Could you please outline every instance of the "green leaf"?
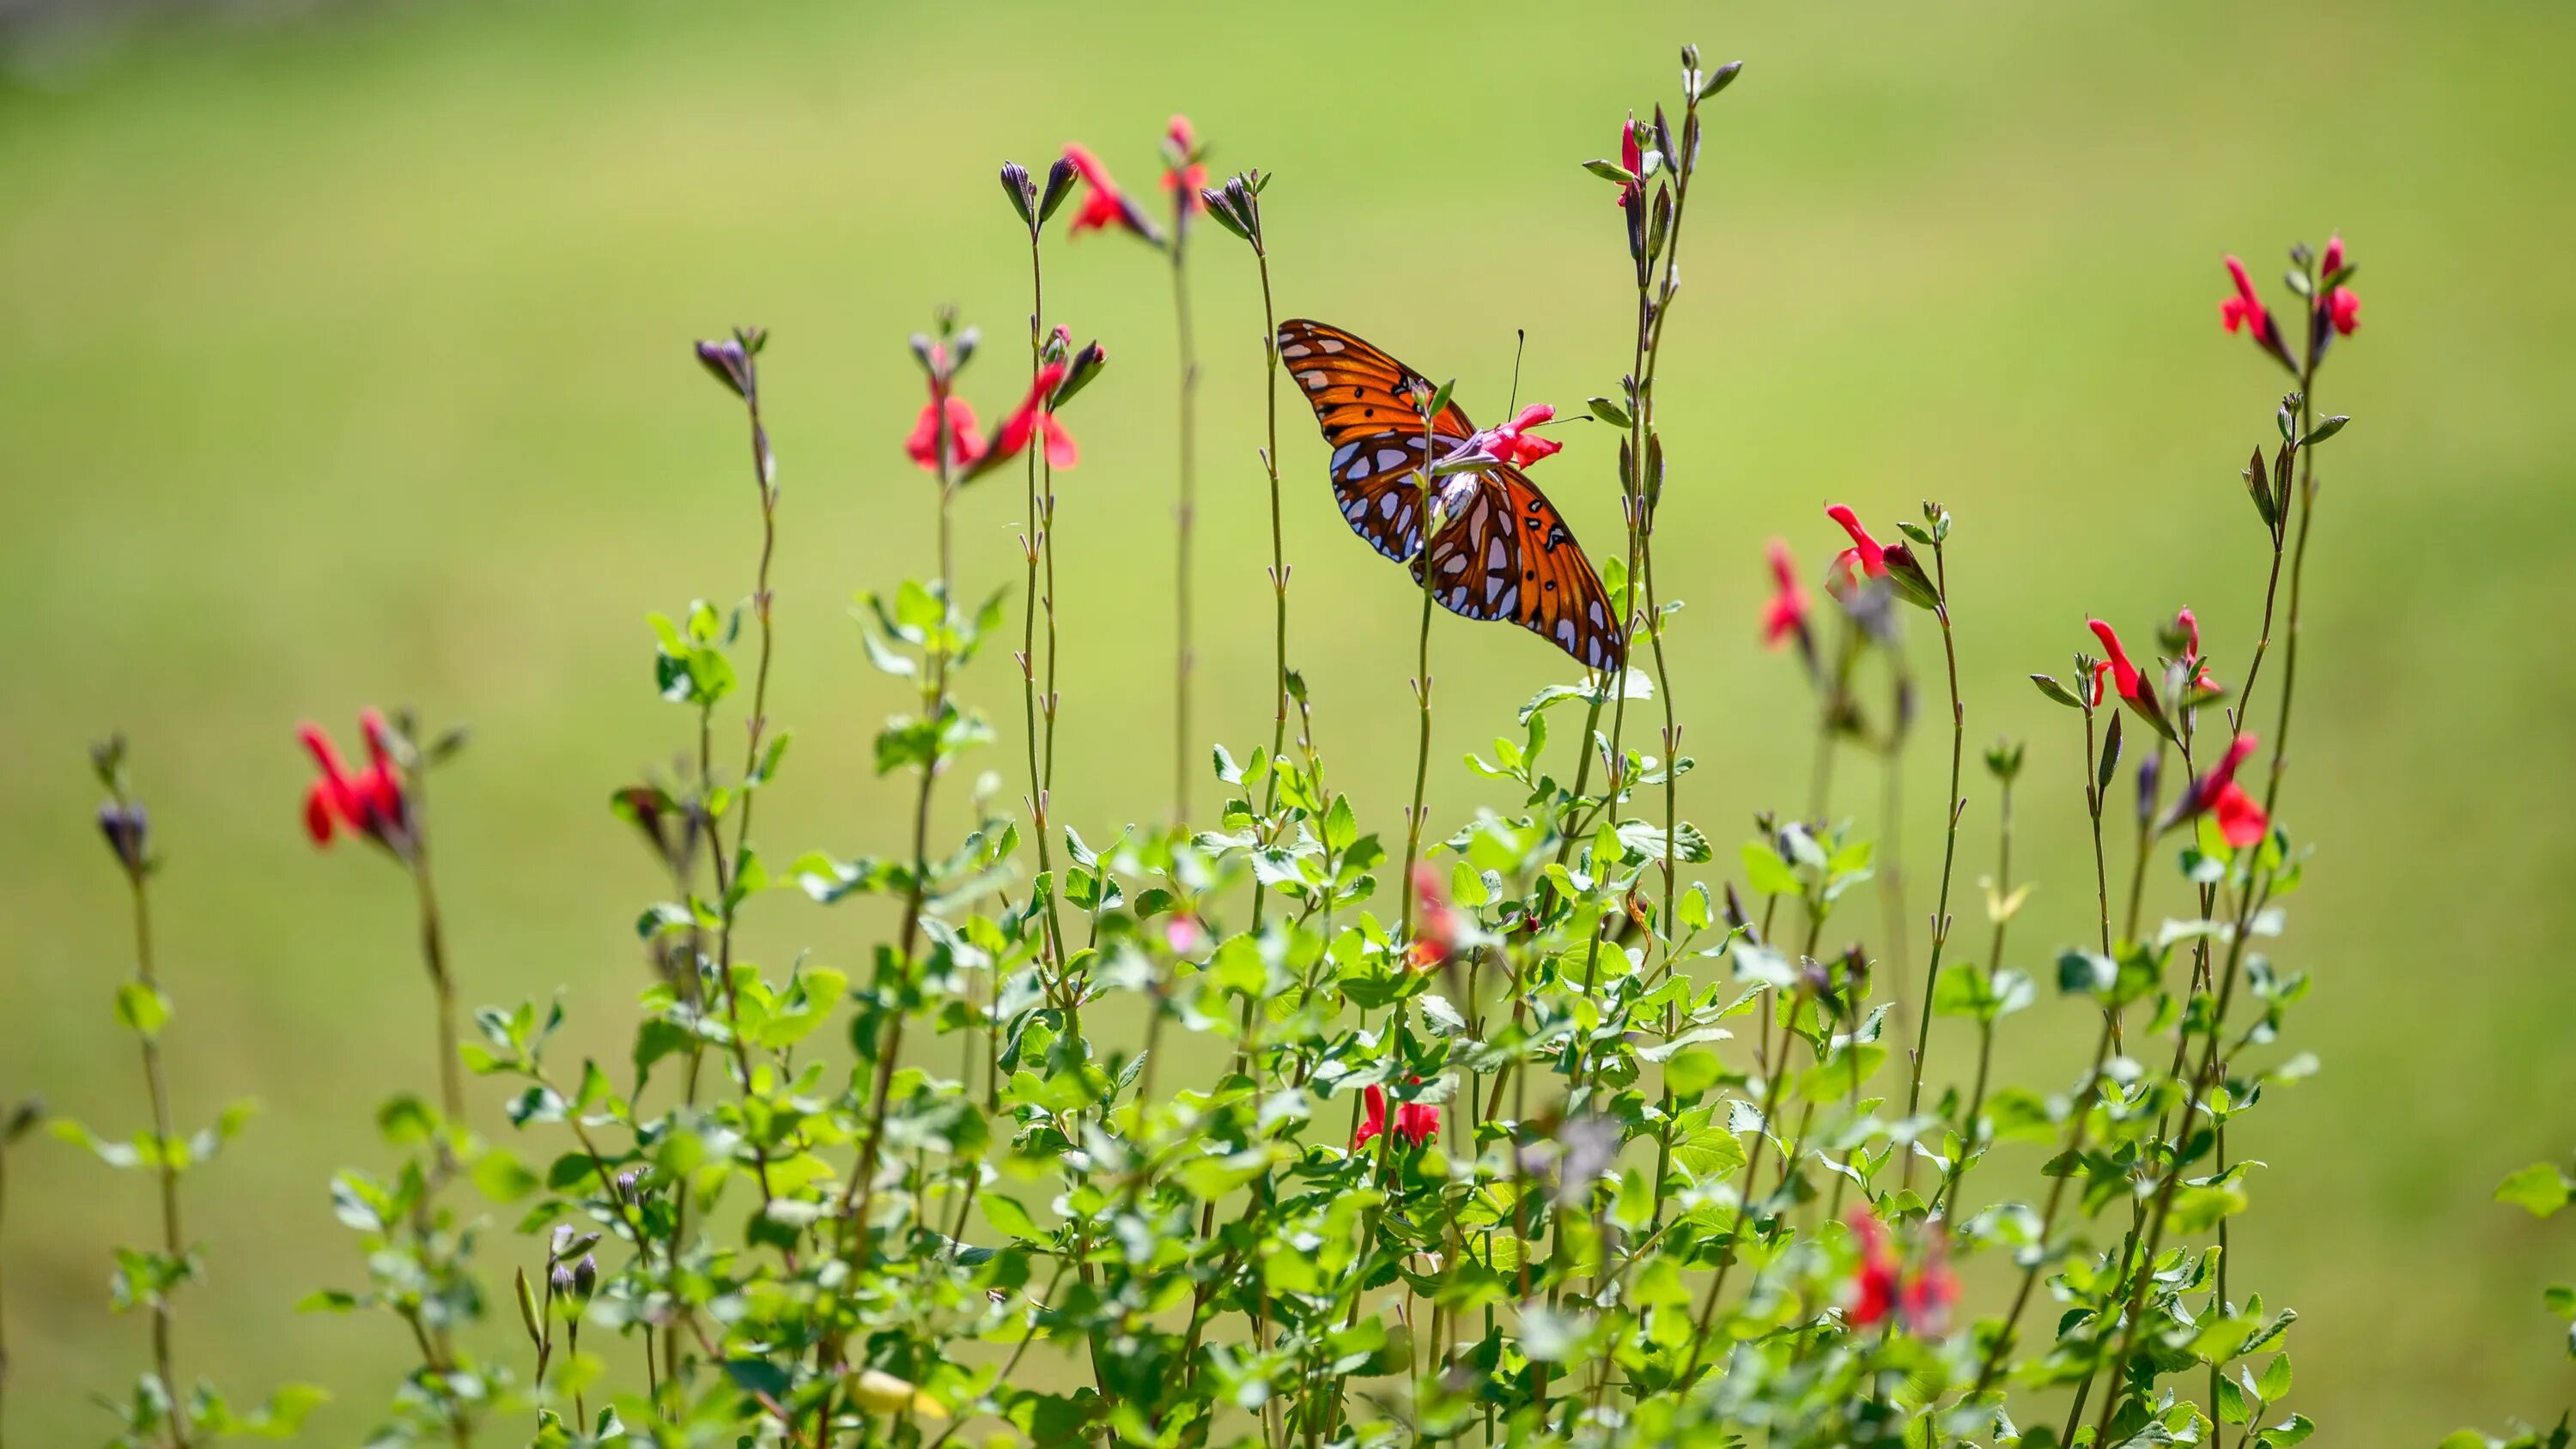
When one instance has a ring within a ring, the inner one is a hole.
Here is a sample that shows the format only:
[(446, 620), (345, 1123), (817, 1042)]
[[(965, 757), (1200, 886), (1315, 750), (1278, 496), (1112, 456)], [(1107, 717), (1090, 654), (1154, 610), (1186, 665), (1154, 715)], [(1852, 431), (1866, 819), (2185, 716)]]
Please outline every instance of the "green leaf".
[(1746, 867), (1748, 888), (1763, 895), (1797, 894), (1801, 889), (1800, 881), (1786, 861), (1765, 842), (1746, 842), (1742, 850), (1742, 858)]
[(493, 1202), (504, 1204), (517, 1201), (539, 1188), (541, 1181), (506, 1148), (488, 1148), (476, 1159), (471, 1168), (471, 1177), (478, 1189)]
[(120, 1023), (146, 1039), (155, 1038), (170, 1017), (170, 1004), (158, 991), (139, 982), (130, 982), (120, 986), (115, 999), (116, 1016)]
[(2511, 1174), (2499, 1185), (2494, 1194), (2496, 1200), (2522, 1206), (2536, 1217), (2546, 1219), (2567, 1205), (2576, 1189), (2561, 1170), (2549, 1163), (2535, 1163)]
[(1015, 1239), (1030, 1242), (1045, 1242), (1048, 1236), (1039, 1229), (1025, 1207), (1014, 1199), (995, 1193), (987, 1192), (978, 1197), (977, 1204), (986, 1221), (998, 1232)]

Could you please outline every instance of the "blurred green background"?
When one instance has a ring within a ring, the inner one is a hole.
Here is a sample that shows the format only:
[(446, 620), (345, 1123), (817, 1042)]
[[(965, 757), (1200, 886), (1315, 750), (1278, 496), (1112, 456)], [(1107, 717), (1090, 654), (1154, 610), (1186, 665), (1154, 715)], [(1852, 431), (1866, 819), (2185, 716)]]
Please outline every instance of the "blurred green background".
[[(403, 1358), (392, 1329), (289, 1312), (307, 1289), (361, 1277), (322, 1190), (333, 1166), (381, 1161), (369, 1110), (430, 1073), (404, 881), (368, 852), (306, 845), (293, 723), (404, 702), (477, 729), (435, 807), (454, 956), (473, 1001), (566, 991), (580, 1041), (609, 1053), (643, 971), (630, 924), (658, 882), (604, 797), (683, 745), (685, 717), (653, 697), (644, 611), (746, 593), (757, 533), (738, 416), (685, 350), (738, 320), (774, 329), (764, 374), (785, 495), (775, 713), (800, 739), (758, 832), (772, 854), (896, 846), (896, 788), (869, 775), (869, 737), (898, 686), (866, 668), (848, 596), (923, 571), (932, 495), (897, 449), (921, 396), (902, 338), (953, 302), (997, 344), (967, 386), (989, 418), (1013, 398), (1026, 257), (992, 173), (1079, 138), (1140, 186), (1168, 112), (1187, 111), (1225, 170), (1265, 167), (1280, 308), (1357, 327), (1499, 417), (1523, 327), (1522, 397), (1576, 406), (1626, 367), (1627, 267), (1608, 187), (1576, 169), (1671, 85), (1679, 40), (1749, 66), (1712, 114), (1666, 370), (1666, 558), (1696, 817), (1731, 857), (1752, 810), (1803, 799), (1810, 708), (1793, 663), (1757, 647), (1762, 541), (1781, 533), (1820, 566), (1831, 499), (1888, 522), (1934, 496), (1959, 517), (1952, 567), (1972, 739), (2031, 738), (2023, 871), (2043, 877), (2016, 954), (2032, 968), (2090, 929), (2073, 723), (2021, 679), (2063, 665), (2096, 612), (2143, 638), (2177, 604), (2196, 606), (2224, 676), (2240, 675), (2260, 600), (2262, 540), (2235, 478), (2284, 381), (2216, 316), (2228, 250), (2274, 287), (2283, 247), (2342, 229), (2367, 306), (2319, 392), (2358, 421), (2327, 453), (2290, 824), (2320, 849), (2280, 955), (2321, 982), (2291, 1028), (2326, 1064), (2233, 1145), (2264, 1161), (2232, 1281), (2298, 1308), (2299, 1402), (2342, 1442), (2402, 1443), (2560, 1406), (2572, 1383), (2536, 1286), (2576, 1266), (2576, 1241), (2487, 1200), (2507, 1169), (2576, 1146), (2576, 979), (2555, 956), (2570, 926), (2568, 454), (2557, 438), (2576, 369), (2570, 235), (2576, 11), (2535, 5), (1162, 6), (748, 7), (570, 1), (331, 7), (257, 24), (153, 23), (118, 42), (19, 53), (0, 94), (0, 605), (10, 656), (0, 676), (0, 1088), (127, 1130), (143, 1103), (109, 1000), (128, 953), (120, 887), (92, 832), (85, 742), (125, 728), (169, 868), (158, 889), (184, 1116), (246, 1094), (267, 1104), (241, 1149), (189, 1185), (215, 1284), (185, 1298), (181, 1364), (244, 1392), (293, 1376), (336, 1388), (312, 1441), (353, 1441)], [(1091, 830), (1165, 809), (1172, 366), (1165, 272), (1145, 249), (1111, 235), (1054, 250), (1049, 299), (1114, 365), (1070, 418), (1086, 456), (1060, 486), (1067, 651), (1060, 815)], [(107, 1244), (150, 1235), (145, 1185), (43, 1141), (17, 1159), (6, 1237), (17, 1427), (29, 1445), (85, 1442), (144, 1353), (145, 1326), (106, 1309)], [(1285, 417), (1294, 638), (1337, 776), (1400, 834), (1413, 603), (1327, 504), (1320, 443), (1292, 398)], [(1205, 372), (1202, 719), (1241, 749), (1268, 732), (1258, 298), (1243, 248), (1209, 228), (1194, 261)], [(1455, 763), (1567, 664), (1536, 638), (1439, 618), (1438, 818), (1491, 798)], [(1539, 474), (1597, 556), (1619, 536), (1608, 440), (1580, 427)], [(774, 897), (753, 943), (854, 965), (879, 918)], [(1017, 579), (1016, 481), (966, 500), (959, 563), (971, 592)], [(1915, 735), (1904, 848), (1920, 914), (1940, 843), (1938, 700)], [(2091, 1029), (2054, 1002), (2017, 1021), (2016, 1075), (2055, 1084)], [(1015, 671), (996, 653), (967, 686), (1007, 727), (988, 763), (1016, 778)], [(1991, 791), (1976, 782), (1962, 839), (1964, 901), (1992, 853)], [(1842, 806), (1873, 808), (1874, 775), (1846, 768)]]

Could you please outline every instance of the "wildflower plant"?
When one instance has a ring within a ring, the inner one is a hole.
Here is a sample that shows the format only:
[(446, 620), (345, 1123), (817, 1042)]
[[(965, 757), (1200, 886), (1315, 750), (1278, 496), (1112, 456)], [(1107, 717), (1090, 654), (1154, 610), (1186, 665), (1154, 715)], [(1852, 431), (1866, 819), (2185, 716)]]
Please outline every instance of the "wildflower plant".
[[(1679, 607), (1655, 542), (1662, 509), (1695, 507), (1712, 464), (1666, 442), (1657, 387), (1703, 131), (1740, 71), (1682, 51), (1679, 94), (1619, 123), (1610, 264), (1634, 285), (1630, 334), (1578, 431), (1541, 403), (1433, 449), (1452, 385), (1400, 378), (1413, 439), (1386, 515), (1416, 576), (1416, 765), (1400, 851), (1327, 769), (1291, 645), (1283, 512), (1313, 505), (1313, 458), (1279, 436), (1283, 335), (1272, 299), (1272, 177), (1252, 169), (1210, 187), (1195, 136), (1176, 118), (1162, 148), (1169, 215), (1160, 219), (1078, 146), (1040, 177), (1005, 163), (1001, 189), (1030, 246), (1029, 370), (985, 387), (978, 332), (945, 311), (910, 343), (926, 397), (900, 452), (928, 482), (909, 496), (928, 567), (857, 594), (859, 642), (901, 703), (874, 736), (874, 769), (905, 783), (904, 808), (823, 843), (777, 841), (770, 811), (793, 737), (767, 714), (782, 618), (771, 566), (790, 534), (760, 383), (770, 338), (747, 326), (695, 347), (746, 429), (752, 492), (734, 584), (650, 620), (649, 691), (675, 707), (673, 768), (608, 796), (663, 883), (635, 920), (646, 966), (629, 1046), (607, 1059), (573, 1057), (553, 1001), (482, 1007), (463, 1041), (430, 863), (425, 783), (461, 740), (368, 712), (357, 769), (313, 726), (306, 829), (403, 868), (414, 889), (438, 1084), (377, 1114), (398, 1167), (336, 1177), (331, 1200), (362, 1241), (367, 1284), (308, 1304), (393, 1319), (418, 1353), (370, 1442), (825, 1446), (1495, 1444), (2299, 1445), (2316, 1427), (2293, 1401), (2289, 1309), (2257, 1292), (2226, 1239), (2254, 1195), (2245, 1149), (2267, 1095), (2317, 1070), (2289, 1035), (2311, 978), (2283, 955), (2309, 852), (2285, 789), (2318, 453), (2348, 422), (2314, 405), (2326, 352), (2359, 325), (2345, 246), (2293, 250), (2279, 310), (2231, 257), (2223, 323), (2293, 375), (2243, 476), (2258, 528), (2208, 635), (2243, 642), (2241, 679), (2187, 608), (2156, 629), (2070, 628), (2072, 673), (2031, 675), (2064, 727), (1980, 752), (1988, 807), (1969, 801), (1968, 703), (1994, 686), (1962, 676), (1953, 591), (1989, 568), (1968, 512), (1838, 504), (1768, 553), (1769, 599), (1744, 633), (1798, 655), (1817, 752), (1808, 792), (1732, 829), (1683, 820)], [(1110, 355), (1057, 318), (1046, 232), (1079, 192), (1066, 233), (1124, 230), (1167, 253), (1179, 323), (1178, 816), (1150, 825), (1057, 818), (1056, 474), (1082, 457), (1066, 417)], [(1486, 798), (1466, 819), (1429, 819), (1438, 551), (1477, 479), (1563, 453), (1549, 477), (1618, 496), (1624, 534), (1597, 566), (1608, 610), (1580, 678), (1542, 683), (1471, 769)], [(1187, 732), (1195, 378), (1183, 244), (1200, 214), (1248, 247), (1265, 311), (1266, 430), (1256, 445), (1271, 525), (1226, 587), (1271, 592), (1275, 699), (1266, 742), (1195, 741)], [(1930, 622), (1951, 717), (1945, 817), (1925, 940), (1905, 940), (1894, 766), (1915, 711), (1912, 623)], [(172, 1391), (169, 1296), (196, 1268), (173, 1215), (161, 1248), (124, 1257), (120, 1292), (156, 1317), (156, 1356), (120, 1442), (176, 1445), (256, 1424)], [(2017, 820), (2080, 807), (2090, 840), (2091, 907), (2065, 922), (2035, 916)], [(155, 1052), (168, 1011), (147, 956), (119, 1000), (154, 1087), (153, 1131), (99, 1154), (174, 1182), (205, 1155), (173, 1135)], [(865, 950), (748, 960), (742, 921), (874, 901)], [(2093, 1043), (2072, 1080), (2003, 1080), (1997, 1039), (2046, 1021)], [(1889, 806), (1875, 819), (1827, 814), (1836, 752), (1858, 745), (1889, 760)], [(977, 771), (996, 726), (976, 662), (1016, 638), (1019, 758)], [(106, 830), (143, 917), (147, 833), (111, 752)], [(1016, 578), (959, 578), (957, 530), (1018, 526)], [(2572, 1181), (2554, 1166), (2508, 1183), (2513, 1200), (2555, 1209)], [(497, 1084), (500, 1114), (478, 1119), (464, 1073)], [(2006, 1166), (2010, 1143), (2044, 1150), (2036, 1172)]]

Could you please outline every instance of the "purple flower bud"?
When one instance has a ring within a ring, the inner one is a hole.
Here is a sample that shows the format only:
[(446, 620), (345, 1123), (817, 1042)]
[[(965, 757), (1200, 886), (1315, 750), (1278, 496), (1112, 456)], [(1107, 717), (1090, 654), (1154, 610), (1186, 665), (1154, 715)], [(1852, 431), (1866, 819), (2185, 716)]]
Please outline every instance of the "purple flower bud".
[(2141, 825), (2149, 821), (2155, 816), (2159, 795), (2159, 778), (2161, 770), (2161, 753), (2147, 755), (2140, 763), (2137, 773), (2137, 795), (2136, 816)]
[(1000, 172), (1000, 182), (1016, 215), (1028, 226), (1034, 227), (1037, 196), (1033, 182), (1026, 168), (1016, 162), (1004, 162)]
[(577, 1302), (586, 1302), (595, 1294), (598, 1278), (598, 1270), (593, 1255), (585, 1254), (571, 1269), (571, 1287), (573, 1296)]
[(148, 866), (148, 814), (140, 803), (108, 801), (102, 805), (98, 813), (99, 827), (112, 852), (130, 875), (140, 875)]
[(749, 347), (738, 337), (720, 340), (701, 340), (695, 344), (696, 356), (711, 374), (727, 384), (738, 397), (750, 402), (756, 396), (756, 376)]
[(1069, 158), (1060, 156), (1050, 168), (1044, 190), (1038, 205), (1035, 225), (1042, 227), (1052, 216), (1069, 193), (1070, 188), (1078, 173), (1075, 163)]

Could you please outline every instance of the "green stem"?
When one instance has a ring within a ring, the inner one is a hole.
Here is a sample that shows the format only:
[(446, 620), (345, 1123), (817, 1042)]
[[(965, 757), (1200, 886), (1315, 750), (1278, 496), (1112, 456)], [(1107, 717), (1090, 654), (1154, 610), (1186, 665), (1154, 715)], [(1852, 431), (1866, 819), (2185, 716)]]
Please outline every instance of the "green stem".
[(1191, 309), (1185, 261), (1188, 207), (1193, 199), (1183, 188), (1174, 190), (1175, 219), (1169, 248), (1179, 371), (1178, 398), (1178, 500), (1176, 516), (1176, 556), (1174, 694), (1173, 823), (1180, 826), (1189, 819), (1191, 730), (1191, 677), (1194, 669), (1192, 568), (1195, 507), (1195, 392), (1197, 380)]
[[(164, 1253), (174, 1264), (185, 1259), (185, 1243), (181, 1220), (169, 1090), (155, 1033), (138, 1032), (159, 1164), (156, 1171)], [(156, 1292), (152, 1299), (151, 1338), (155, 1373), (172, 1402), (168, 1427), (171, 1444), (182, 1449), (188, 1443), (185, 1419), (187, 1396), (174, 1375), (172, 1310), (164, 1292)], [(149, 993), (158, 994), (146, 877), (142, 870), (129, 868), (137, 982)]]
[[(1960, 694), (1954, 634), (1947, 606), (1946, 571), (1941, 544), (1933, 545), (1939, 601), (1934, 611), (1941, 629), (1953, 723), (1953, 741), (1950, 760), (1948, 816), (1938, 899), (1932, 926), (1932, 940), (1921, 999), (1925, 1007), (1918, 1022), (1907, 1102), (1907, 1117), (1917, 1115), (1925, 1069), (1931, 1013), (1929, 1009), (1951, 923), (1948, 907), (1959, 823), (1965, 805), (1960, 793), (1964, 732), (1964, 712)], [(1915, 1157), (1907, 1153), (1900, 1174), (1900, 1185), (1909, 1185)]]

